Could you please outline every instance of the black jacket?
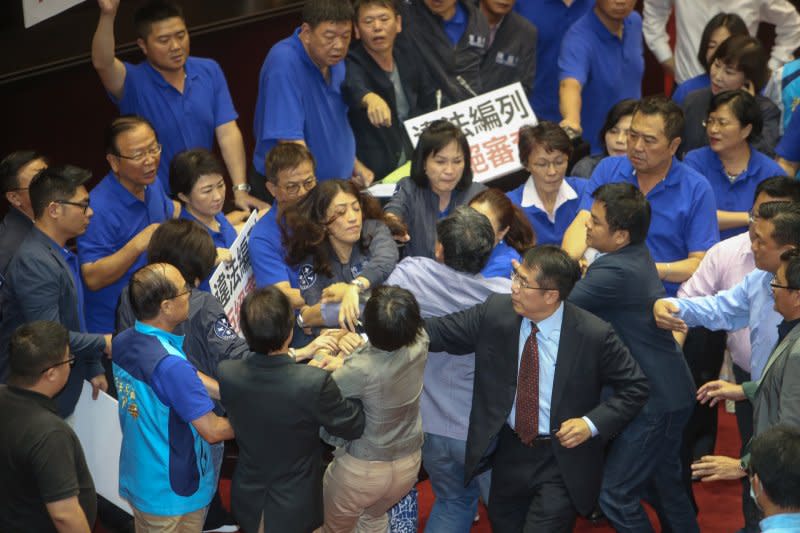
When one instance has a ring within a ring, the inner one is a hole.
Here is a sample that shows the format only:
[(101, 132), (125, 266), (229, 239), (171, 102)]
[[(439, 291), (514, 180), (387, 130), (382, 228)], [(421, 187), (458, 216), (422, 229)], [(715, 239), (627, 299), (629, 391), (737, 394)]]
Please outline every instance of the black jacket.
[[(388, 75), (372, 58), (359, 41), (351, 47), (346, 60), (346, 78), (341, 90), (349, 107), (349, 120), (356, 139), (356, 154), (359, 160), (375, 173), (376, 180), (384, 177), (396, 168), (401, 155), (405, 154), (405, 159), (410, 159), (413, 148), (403, 125), (397, 114), (397, 106), (394, 87)], [(423, 64), (415, 59), (412, 51), (398, 40), (395, 44), (393, 55), (409, 107), (409, 118), (433, 110), (435, 89)], [(364, 96), (372, 91), (388, 103), (392, 116), (392, 125), (388, 127), (374, 127), (369, 120), (366, 109), (361, 102)]]
[(534, 25), (517, 13), (512, 11), (503, 18), (496, 32), (494, 40), (488, 50), (481, 67), (481, 76), (484, 86), (484, 91), (494, 90), (519, 81), (522, 85), (527, 94), (531, 95), (536, 66), (536, 51), (538, 31)]
[[(563, 448), (555, 438), (551, 441), (557, 464), (574, 505), (581, 514), (587, 514), (594, 506), (599, 493), (602, 476), (605, 442), (619, 432), (639, 411), (647, 399), (648, 385), (645, 376), (609, 324), (570, 303), (565, 302), (551, 401), (550, 431), (557, 430), (565, 420), (587, 416), (597, 428), (599, 436), (571, 449)], [(446, 351), (451, 354), (475, 353), (475, 370), (472, 408), (470, 416), (465, 463), (466, 481), (479, 473), (484, 458), (493, 452), (499, 434), (506, 422), (515, 400), (518, 369), (519, 333), (522, 317), (514, 312), (510, 295), (492, 295), (484, 303), (467, 310), (442, 317), (425, 319), (425, 327), (430, 335), (430, 352)], [(609, 385), (615, 392), (602, 401), (602, 390)], [(492, 483), (509, 482), (494, 475)]]

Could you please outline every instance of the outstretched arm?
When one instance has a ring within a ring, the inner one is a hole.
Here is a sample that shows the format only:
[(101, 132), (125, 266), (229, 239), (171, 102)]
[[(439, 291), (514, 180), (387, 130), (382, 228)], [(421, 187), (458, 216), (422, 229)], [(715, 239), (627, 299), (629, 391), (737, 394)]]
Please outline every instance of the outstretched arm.
[(115, 46), (114, 23), (120, 0), (98, 0), (100, 11), (100, 18), (93, 38), (91, 51), (92, 63), (107, 91), (118, 100), (122, 98), (126, 73), (126, 69), (122, 61), (115, 57)]

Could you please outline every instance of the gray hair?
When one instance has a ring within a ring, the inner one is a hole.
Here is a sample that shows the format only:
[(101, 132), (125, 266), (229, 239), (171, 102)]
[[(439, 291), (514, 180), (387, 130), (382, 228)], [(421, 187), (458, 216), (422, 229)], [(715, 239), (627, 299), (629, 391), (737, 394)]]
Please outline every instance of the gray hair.
[(472, 274), (477, 274), (484, 268), (490, 256), (495, 244), (495, 235), (490, 221), (485, 215), (467, 206), (459, 206), (451, 214), (437, 223), (437, 237), (443, 248), (444, 254), (444, 263), (455, 270)]

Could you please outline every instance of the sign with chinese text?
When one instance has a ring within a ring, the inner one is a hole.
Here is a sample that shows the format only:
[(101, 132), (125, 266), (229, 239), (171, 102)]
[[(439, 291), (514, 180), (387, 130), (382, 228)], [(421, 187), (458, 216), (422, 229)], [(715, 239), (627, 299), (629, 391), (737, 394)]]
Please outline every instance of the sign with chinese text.
[(22, 0), (25, 29), (54, 16), (85, 0)]
[(221, 304), (233, 329), (241, 336), (241, 331), (239, 323), (239, 313), (242, 302), (246, 296), (255, 286), (255, 279), (250, 258), (249, 247), (249, 237), (258, 217), (255, 210), (248, 219), (230, 249), (232, 260), (228, 262), (222, 262), (213, 273), (209, 281), (212, 293)]
[(460, 127), (465, 134), (470, 146), (471, 164), (475, 182), (484, 182), (513, 172), (522, 168), (518, 160), (518, 131), (522, 125), (535, 125), (537, 120), (521, 84), (517, 82), (424, 115), (405, 121), (404, 125), (413, 145), (417, 144), (418, 139), (425, 127), (435, 120), (446, 119)]

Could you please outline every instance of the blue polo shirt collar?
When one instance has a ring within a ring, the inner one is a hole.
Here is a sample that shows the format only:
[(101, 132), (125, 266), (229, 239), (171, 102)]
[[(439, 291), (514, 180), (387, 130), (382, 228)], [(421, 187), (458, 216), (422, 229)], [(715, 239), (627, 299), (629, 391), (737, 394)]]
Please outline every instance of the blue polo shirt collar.
[[(669, 171), (663, 180), (656, 185), (646, 196), (648, 196), (658, 191), (662, 186), (665, 188), (670, 187), (676, 187), (680, 186), (680, 180), (679, 161), (673, 155)], [(629, 181), (639, 189), (636, 169), (632, 167), (629, 160), (626, 162), (631, 165), (632, 171), (629, 177)]]
[(117, 175), (112, 172), (111, 174), (113, 187), (113, 194), (124, 206), (129, 207), (139, 204), (143, 204), (147, 205), (147, 201), (150, 194), (150, 186), (145, 186), (145, 200), (143, 201), (139, 199), (135, 196), (122, 185)]
[[(143, 64), (149, 76), (155, 84), (163, 88), (177, 90), (175, 87), (168, 83), (160, 72), (153, 67), (149, 61), (145, 61)], [(191, 63), (188, 58), (184, 65), (184, 78), (193, 80), (197, 78), (198, 74), (191, 69)]]
[(620, 37), (611, 32), (602, 22), (597, 15), (593, 7), (589, 9), (589, 17), (592, 25), (597, 34), (605, 39), (619, 42), (623, 41), (626, 33), (630, 24), (630, 16), (626, 17), (623, 22), (623, 28), (622, 37)]
[(179, 351), (182, 351), (184, 336), (174, 334), (153, 326), (143, 323), (136, 319), (135, 325), (135, 329), (141, 333), (154, 336), (163, 342), (167, 343)]
[[(753, 175), (757, 171), (754, 167), (757, 163), (755, 155), (756, 151), (751, 144), (750, 146), (750, 155), (747, 166), (743, 173), (739, 174), (732, 183), (728, 178), (728, 183), (732, 185), (746, 181), (746, 179)], [(715, 157), (713, 157), (713, 163), (719, 174), (727, 179), (728, 174), (724, 167), (720, 158), (717, 153), (712, 151)]]
[(299, 26), (295, 31), (292, 38), (289, 42), (297, 51), (301, 58), (307, 69), (313, 69), (317, 76), (319, 76), (326, 86), (331, 86), (334, 82), (335, 75), (334, 70), (336, 67), (342, 65), (344, 61), (330, 67), (329, 66), (330, 76), (330, 85), (325, 79), (319, 67), (313, 62), (299, 37), (301, 30)]

